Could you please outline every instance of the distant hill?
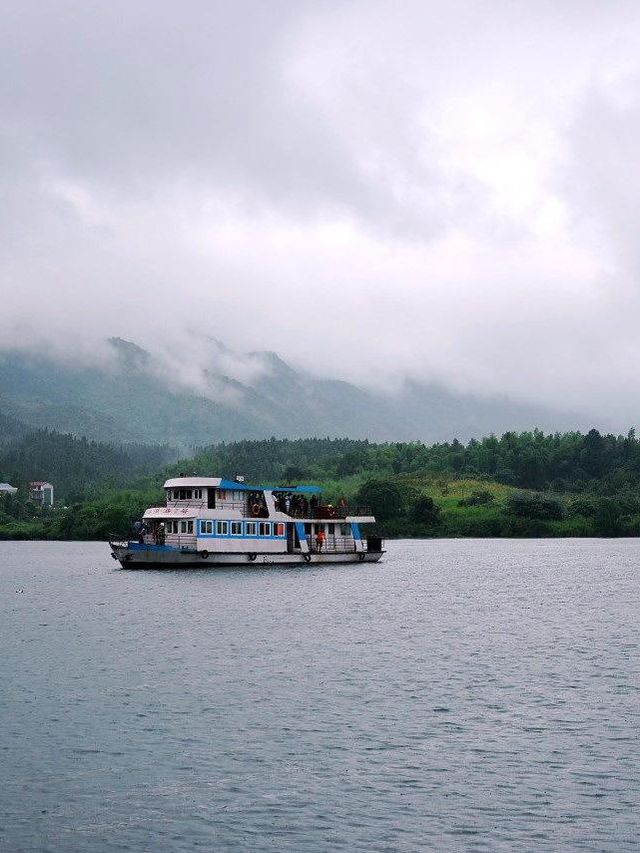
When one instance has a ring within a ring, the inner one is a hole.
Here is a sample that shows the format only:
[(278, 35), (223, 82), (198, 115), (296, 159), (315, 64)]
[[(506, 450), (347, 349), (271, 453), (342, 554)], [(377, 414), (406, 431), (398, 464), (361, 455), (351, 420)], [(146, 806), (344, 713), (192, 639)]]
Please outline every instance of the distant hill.
[(175, 452), (165, 446), (130, 445), (116, 446), (92, 441), (43, 429), (16, 437), (0, 446), (0, 481), (8, 481), (19, 488), (24, 495), (28, 481), (42, 479), (54, 483), (56, 499), (77, 499), (90, 495), (95, 487), (103, 488), (108, 485), (118, 487), (131, 483), (138, 477), (157, 471), (175, 459)]
[[(409, 383), (395, 396), (367, 391), (354, 385), (329, 378), (321, 379), (296, 371), (272, 351), (236, 354), (249, 369), (245, 378), (233, 378), (215, 364), (201, 374), (199, 384), (186, 385), (178, 367), (163, 370), (146, 351), (131, 342), (115, 338), (110, 341), (113, 362), (103, 368), (72, 366), (16, 351), (0, 353), (0, 433), (18, 435), (26, 428), (46, 428), (111, 443), (135, 442), (171, 444), (185, 451), (192, 447), (223, 441), (277, 437), (321, 436), (363, 438), (376, 441), (420, 441), (465, 440), (487, 434), (538, 427), (545, 430), (565, 430), (592, 426), (585, 419), (563, 412), (515, 402), (505, 397), (495, 398), (455, 394), (433, 384)], [(235, 355), (218, 343), (222, 357)]]

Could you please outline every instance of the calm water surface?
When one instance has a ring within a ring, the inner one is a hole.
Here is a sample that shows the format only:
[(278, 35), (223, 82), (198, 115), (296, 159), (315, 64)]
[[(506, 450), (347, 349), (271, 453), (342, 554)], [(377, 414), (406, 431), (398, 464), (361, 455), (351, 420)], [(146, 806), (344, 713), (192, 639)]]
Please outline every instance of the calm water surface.
[(640, 545), (637, 541), (474, 541), (393, 542), (383, 563), (327, 568), (139, 572), (118, 570), (103, 543), (0, 543), (0, 848), (7, 851), (214, 851), (635, 850), (640, 846), (640, 662), (638, 637)]

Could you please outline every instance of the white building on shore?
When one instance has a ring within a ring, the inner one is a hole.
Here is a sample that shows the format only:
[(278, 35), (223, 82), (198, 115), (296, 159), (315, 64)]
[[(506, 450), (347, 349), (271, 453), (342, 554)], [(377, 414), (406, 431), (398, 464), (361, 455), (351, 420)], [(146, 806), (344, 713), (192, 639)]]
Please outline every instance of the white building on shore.
[(12, 486), (8, 483), (0, 482), (0, 496), (8, 494), (13, 495), (17, 493), (18, 489)]
[(42, 481), (32, 481), (29, 487), (31, 500), (44, 506), (53, 506), (53, 498), (54, 488), (52, 484)]

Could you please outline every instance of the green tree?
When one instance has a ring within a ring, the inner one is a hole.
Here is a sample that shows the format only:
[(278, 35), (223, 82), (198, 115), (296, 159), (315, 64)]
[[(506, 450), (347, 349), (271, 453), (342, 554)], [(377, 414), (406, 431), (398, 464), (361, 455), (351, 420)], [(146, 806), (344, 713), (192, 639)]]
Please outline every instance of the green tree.
[(620, 508), (615, 500), (604, 498), (598, 501), (594, 521), (596, 535), (606, 537), (615, 537), (621, 534), (623, 527), (622, 518)]
[(404, 514), (406, 507), (406, 502), (404, 493), (394, 482), (387, 480), (372, 479), (364, 483), (356, 494), (356, 502), (366, 506), (370, 507), (377, 519), (382, 521), (398, 517)]
[(525, 518), (545, 520), (558, 520), (563, 518), (565, 514), (565, 509), (559, 500), (542, 495), (538, 493), (513, 493), (507, 500), (505, 506), (507, 513)]
[(411, 507), (409, 515), (412, 521), (422, 524), (433, 525), (439, 520), (441, 509), (433, 500), (431, 496), (422, 494)]

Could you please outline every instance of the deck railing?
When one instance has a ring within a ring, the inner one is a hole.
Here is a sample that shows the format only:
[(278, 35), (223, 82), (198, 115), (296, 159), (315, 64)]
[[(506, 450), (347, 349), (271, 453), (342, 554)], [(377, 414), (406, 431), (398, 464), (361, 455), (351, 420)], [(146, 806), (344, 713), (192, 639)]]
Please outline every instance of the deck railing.
[(370, 507), (346, 507), (326, 505), (321, 505), (316, 507), (309, 507), (305, 514), (304, 509), (291, 508), (288, 514), (283, 508), (281, 511), (293, 518), (330, 521), (334, 520), (338, 521), (344, 519), (348, 516), (371, 516), (372, 514)]
[(314, 535), (306, 535), (306, 539), (309, 549), (313, 553), (342, 553), (356, 551), (356, 541), (351, 537), (330, 536), (324, 539), (323, 543), (320, 549)]
[[(166, 533), (164, 537), (158, 537), (151, 533), (147, 533), (140, 537), (133, 532), (129, 534), (128, 539), (124, 539), (125, 542), (137, 543), (143, 545), (169, 545), (180, 548), (194, 548), (196, 544), (196, 533), (189, 534), (185, 533), (177, 534), (172, 534)], [(117, 538), (122, 540), (122, 537)]]
[[(330, 505), (306, 506), (290, 506), (288, 513), (282, 504), (277, 510), (295, 519), (326, 520), (330, 521), (343, 519), (349, 516), (372, 516), (371, 507), (363, 506), (336, 506)], [(268, 518), (269, 514), (266, 506), (246, 500), (230, 501), (218, 502), (215, 509), (237, 511), (246, 519), (257, 518)], [(200, 499), (189, 501), (170, 501), (167, 506), (181, 511), (195, 509), (201, 510), (207, 508), (206, 501)], [(258, 512), (253, 511), (255, 506), (259, 508)]]

